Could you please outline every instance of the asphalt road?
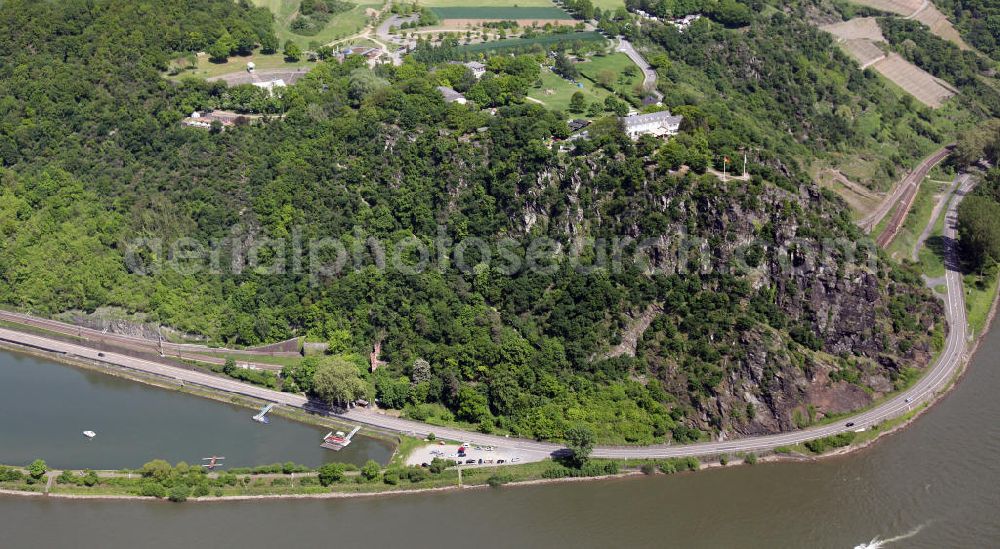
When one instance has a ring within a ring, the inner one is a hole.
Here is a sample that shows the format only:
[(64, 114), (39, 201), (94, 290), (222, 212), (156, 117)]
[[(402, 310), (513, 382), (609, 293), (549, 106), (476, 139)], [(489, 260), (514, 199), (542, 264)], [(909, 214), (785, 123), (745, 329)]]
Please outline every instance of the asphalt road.
[(623, 37), (619, 37), (619, 44), (616, 50), (626, 54), (642, 71), (644, 76), (643, 85), (646, 90), (653, 94), (659, 99), (663, 98), (662, 94), (656, 89), (657, 73), (634, 47), (630, 42)]
[[(929, 371), (909, 389), (864, 412), (832, 424), (785, 433), (724, 441), (679, 445), (662, 444), (639, 447), (598, 446), (593, 453), (594, 457), (617, 458), (656, 458), (698, 456), (764, 451), (875, 425), (903, 414), (921, 402), (933, 399), (935, 394), (946, 387), (963, 362), (968, 334), (961, 274), (957, 269), (955, 226), (958, 205), (966, 193), (974, 186), (974, 182), (966, 180), (952, 198), (947, 213), (944, 235), (947, 255), (945, 311), (951, 329), (946, 340), (946, 347)], [(308, 400), (300, 395), (280, 392), (193, 370), (111, 352), (98, 356), (99, 351), (82, 345), (0, 328), (0, 340), (107, 363), (184, 382), (300, 408), (308, 408)], [(438, 437), (485, 446), (496, 446), (519, 451), (526, 461), (542, 459), (563, 448), (558, 444), (490, 435), (453, 428), (438, 427), (382, 414), (372, 410), (355, 408), (339, 414), (331, 413), (332, 417), (399, 433), (424, 436), (432, 432)], [(855, 425), (846, 427), (848, 420)]]

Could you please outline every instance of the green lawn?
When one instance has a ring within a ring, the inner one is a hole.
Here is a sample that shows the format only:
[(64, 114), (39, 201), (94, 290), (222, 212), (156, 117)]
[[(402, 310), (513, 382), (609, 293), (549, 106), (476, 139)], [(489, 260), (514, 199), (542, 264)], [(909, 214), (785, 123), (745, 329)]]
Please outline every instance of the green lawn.
[(1000, 280), (997, 269), (995, 268), (981, 275), (965, 275), (964, 282), (967, 314), (970, 327), (974, 336), (978, 337), (985, 329), (988, 314), (996, 297)]
[(912, 251), (917, 239), (930, 221), (934, 206), (937, 202), (936, 195), (946, 189), (948, 185), (943, 185), (927, 177), (922, 183), (909, 214), (899, 232), (887, 251), (895, 259), (899, 261), (911, 258)]
[(600, 8), (603, 10), (615, 10), (620, 7), (624, 7), (624, 0), (593, 0), (592, 3), (596, 8)]
[[(286, 62), (281, 53), (269, 55), (255, 54), (243, 57), (235, 56), (228, 59), (226, 63), (215, 63), (210, 61), (207, 55), (198, 56), (196, 66), (191, 70), (183, 70), (172, 78), (180, 78), (188, 76), (196, 76), (204, 78), (208, 78), (236, 72), (245, 71), (248, 62), (254, 62), (257, 69), (291, 69), (301, 67), (312, 66), (316, 63), (303, 60), (296, 62)], [(185, 66), (186, 62), (183, 58), (174, 62), (173, 66)]]
[[(615, 75), (611, 85), (615, 93), (624, 98), (632, 97), (636, 95), (633, 90), (635, 86), (642, 83), (643, 78), (641, 70), (623, 53), (615, 53), (610, 55), (600, 56), (594, 56), (576, 65), (584, 79), (589, 80), (588, 84), (593, 84), (596, 88), (604, 88), (596, 84), (602, 80), (602, 75)], [(631, 76), (626, 76), (625, 72), (631, 70)]]
[(542, 84), (541, 88), (534, 88), (529, 91), (528, 97), (541, 101), (548, 108), (561, 111), (566, 115), (573, 118), (585, 117), (584, 113), (569, 113), (570, 98), (575, 92), (582, 91), (586, 98), (588, 105), (595, 101), (603, 101), (610, 93), (603, 89), (598, 88), (589, 82), (583, 82), (584, 88), (579, 87), (546, 69), (542, 73), (541, 78)]
[(927, 276), (933, 278), (945, 276), (943, 237), (945, 219), (947, 214), (947, 207), (939, 215), (935, 222), (934, 228), (925, 244), (921, 249), (918, 256), (921, 271)]
[(313, 36), (305, 36), (292, 33), (289, 27), (300, 4), (300, 0), (252, 0), (255, 5), (266, 7), (275, 14), (275, 32), (282, 46), (286, 40), (291, 39), (305, 49), (309, 49), (311, 44), (317, 43), (321, 45), (344, 38), (362, 31), (367, 24), (366, 8), (381, 9), (384, 4), (379, 2), (356, 2), (355, 7), (348, 11), (334, 15), (323, 30)]

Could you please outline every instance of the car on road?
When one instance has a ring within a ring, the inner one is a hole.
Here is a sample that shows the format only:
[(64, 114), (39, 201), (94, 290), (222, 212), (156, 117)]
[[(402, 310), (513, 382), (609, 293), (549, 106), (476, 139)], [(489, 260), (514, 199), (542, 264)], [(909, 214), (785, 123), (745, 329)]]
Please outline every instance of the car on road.
[(856, 424), (853, 422), (848, 422), (847, 424), (846, 422), (846, 427), (852, 427)]
[(913, 399), (912, 397), (907, 397), (905, 400), (906, 403), (911, 403)]

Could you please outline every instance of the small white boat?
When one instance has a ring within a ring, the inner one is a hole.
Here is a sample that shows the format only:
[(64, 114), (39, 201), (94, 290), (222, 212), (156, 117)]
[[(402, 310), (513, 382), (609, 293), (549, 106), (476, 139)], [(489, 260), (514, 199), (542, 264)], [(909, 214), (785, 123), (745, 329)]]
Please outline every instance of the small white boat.
[(87, 431), (83, 431), (83, 435), (89, 439), (95, 438), (96, 434), (95, 432), (90, 430), (85, 430)]

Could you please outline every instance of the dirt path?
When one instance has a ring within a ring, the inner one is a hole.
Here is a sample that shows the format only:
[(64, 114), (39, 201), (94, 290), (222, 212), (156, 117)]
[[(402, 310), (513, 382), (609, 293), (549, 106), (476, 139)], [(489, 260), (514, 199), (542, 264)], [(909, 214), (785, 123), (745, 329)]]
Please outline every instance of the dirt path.
[(915, 243), (911, 255), (911, 259), (915, 262), (919, 261), (919, 252), (921, 248), (930, 236), (942, 211), (959, 185), (964, 185), (970, 175), (963, 173), (959, 173), (955, 178), (951, 185), (938, 201), (933, 210), (927, 225)]

